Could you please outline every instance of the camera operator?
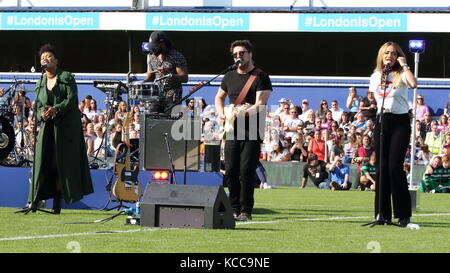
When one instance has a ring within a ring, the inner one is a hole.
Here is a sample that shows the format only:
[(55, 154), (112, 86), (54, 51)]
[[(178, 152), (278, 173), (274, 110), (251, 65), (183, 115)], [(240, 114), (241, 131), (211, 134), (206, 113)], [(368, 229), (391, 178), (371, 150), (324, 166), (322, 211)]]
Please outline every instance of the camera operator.
[(168, 107), (179, 101), (182, 96), (182, 83), (186, 83), (188, 80), (188, 72), (186, 60), (182, 53), (175, 49), (173, 43), (165, 33), (161, 31), (154, 31), (150, 36), (149, 42), (150, 44), (150, 55), (148, 61), (148, 71), (144, 82), (151, 82), (155, 81), (160, 82), (159, 79), (166, 77), (161, 81), (164, 89), (160, 90), (163, 104)]

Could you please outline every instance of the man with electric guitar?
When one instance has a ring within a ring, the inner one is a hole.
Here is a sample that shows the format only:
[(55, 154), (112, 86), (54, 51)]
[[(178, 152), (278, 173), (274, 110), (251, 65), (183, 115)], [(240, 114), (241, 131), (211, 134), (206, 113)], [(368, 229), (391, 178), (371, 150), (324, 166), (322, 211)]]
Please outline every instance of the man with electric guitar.
[[(265, 115), (266, 104), (272, 90), (272, 85), (268, 74), (255, 66), (253, 58), (253, 45), (247, 40), (237, 40), (231, 44), (230, 51), (237, 67), (236, 70), (232, 70), (225, 74), (215, 98), (215, 104), (218, 114), (218, 122), (222, 125), (225, 144), (225, 180), (229, 190), (229, 199), (234, 212), (235, 220), (252, 220), (252, 211), (254, 203), (254, 193), (256, 170), (260, 154), (260, 147), (264, 135)], [(225, 107), (225, 98), (229, 96), (230, 106)]]

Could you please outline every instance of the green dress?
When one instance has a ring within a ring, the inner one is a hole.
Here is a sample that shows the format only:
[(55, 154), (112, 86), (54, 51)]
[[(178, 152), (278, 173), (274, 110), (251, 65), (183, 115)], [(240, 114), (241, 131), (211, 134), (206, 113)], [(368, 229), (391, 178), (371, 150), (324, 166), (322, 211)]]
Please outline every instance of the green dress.
[[(47, 90), (47, 79), (45, 74), (39, 87), (39, 80), (35, 89), (37, 97), (36, 103), (37, 109), (37, 120), (39, 124), (39, 131), (36, 140), (36, 146), (32, 180), (30, 185), (29, 198), (32, 202), (58, 197), (62, 194), (64, 201), (68, 204), (82, 199), (84, 195), (93, 193), (92, 180), (90, 174), (86, 152), (86, 147), (81, 122), (81, 116), (78, 107), (78, 103), (77, 86), (73, 75), (69, 72), (62, 71), (58, 69), (56, 73), (57, 82), (52, 90)], [(42, 120), (42, 115), (47, 105), (56, 107), (58, 111), (54, 118), (46, 121)], [(57, 178), (61, 182), (62, 189), (60, 193), (56, 191), (56, 182)]]

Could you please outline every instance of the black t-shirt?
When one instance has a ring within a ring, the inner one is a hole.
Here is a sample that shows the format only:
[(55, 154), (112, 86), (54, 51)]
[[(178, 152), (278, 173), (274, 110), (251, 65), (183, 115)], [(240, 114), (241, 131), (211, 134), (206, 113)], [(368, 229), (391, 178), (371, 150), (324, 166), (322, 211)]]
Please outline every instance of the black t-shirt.
[[(240, 74), (235, 70), (226, 73), (222, 80), (221, 84), (221, 88), (227, 93), (229, 97), (230, 103), (234, 104), (245, 84), (249, 78), (254, 69), (246, 74)], [(272, 86), (271, 81), (267, 73), (260, 71), (257, 75), (255, 80), (249, 90), (243, 102), (241, 103), (247, 103), (254, 104), (256, 100), (256, 91), (272, 90)]]
[[(376, 108), (374, 109), (366, 110), (362, 110), (362, 112), (363, 116), (367, 119), (374, 119), (376, 116), (377, 110)], [(377, 104), (375, 99), (371, 101), (366, 97), (364, 97), (362, 101), (362, 103), (364, 107), (368, 107), (372, 105), (374, 105), (376, 106)]]
[(326, 169), (326, 163), (322, 161), (318, 161), (320, 162), (315, 166), (311, 166), (309, 163), (304, 166), (303, 171), (303, 178), (308, 178), (308, 175), (309, 176), (311, 180), (312, 180), (316, 187), (318, 187), (320, 183), (325, 181), (329, 176), (329, 175)]
[[(239, 95), (254, 69), (246, 74), (240, 74), (235, 70), (226, 73), (222, 80), (221, 85), (221, 89), (225, 91), (229, 98), (230, 103), (234, 104)], [(257, 75), (248, 92), (246, 96), (241, 104), (247, 103), (251, 104), (255, 104), (256, 100), (256, 93), (259, 91), (272, 91), (272, 86), (271, 81), (267, 73), (261, 70)], [(245, 132), (246, 140), (249, 138), (249, 120), (257, 120), (257, 127), (259, 132), (259, 118), (247, 117), (246, 120)], [(258, 140), (261, 140), (263, 138), (258, 132)], [(237, 128), (237, 121), (235, 121), (235, 128)], [(237, 130), (235, 130), (235, 137), (237, 137)]]

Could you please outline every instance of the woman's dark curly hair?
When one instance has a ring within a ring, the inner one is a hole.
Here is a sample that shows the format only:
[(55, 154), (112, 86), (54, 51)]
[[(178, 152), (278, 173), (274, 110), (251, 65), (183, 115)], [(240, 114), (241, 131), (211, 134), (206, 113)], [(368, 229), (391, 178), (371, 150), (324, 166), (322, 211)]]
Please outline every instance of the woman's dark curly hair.
[(56, 50), (54, 46), (48, 43), (41, 46), (41, 47), (38, 52), (39, 56), (40, 56), (45, 52), (51, 52), (55, 57), (55, 58), (57, 57)]

